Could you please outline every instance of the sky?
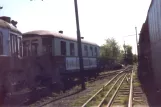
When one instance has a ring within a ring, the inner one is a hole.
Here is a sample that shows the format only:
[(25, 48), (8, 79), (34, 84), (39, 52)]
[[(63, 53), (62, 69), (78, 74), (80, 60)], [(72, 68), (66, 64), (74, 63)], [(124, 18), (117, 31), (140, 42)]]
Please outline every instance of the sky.
[[(147, 13), (151, 0), (77, 0), (78, 2), (79, 19), (81, 35), (84, 39), (89, 41), (94, 42), (101, 46), (105, 43), (105, 39), (112, 37), (116, 39), (119, 45), (122, 46), (125, 40), (125, 44), (131, 45), (133, 48), (133, 53), (136, 53), (136, 41), (135, 36), (127, 36), (130, 35), (136, 35), (135, 28), (137, 26), (137, 32), (139, 33), (143, 23), (144, 23), (147, 15)], [(68, 36), (76, 37), (76, 26), (75, 17), (74, 4), (74, 0), (31, 0), (33, 1), (27, 0), (0, 0), (0, 6), (3, 6), (3, 8), (0, 12), (0, 16), (10, 16), (14, 20), (19, 21), (17, 26), (19, 30), (23, 33), (28, 31), (37, 30), (46, 30), (58, 32), (59, 30), (63, 30), (63, 33)]]

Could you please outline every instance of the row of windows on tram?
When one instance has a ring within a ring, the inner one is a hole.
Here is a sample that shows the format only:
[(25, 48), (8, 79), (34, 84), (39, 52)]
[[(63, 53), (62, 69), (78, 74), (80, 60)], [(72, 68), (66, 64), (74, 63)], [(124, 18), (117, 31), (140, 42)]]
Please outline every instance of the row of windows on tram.
[(11, 49), (10, 47), (11, 55), (17, 55), (15, 56), (19, 55), (22, 56), (22, 38), (17, 36), (18, 35), (11, 34), (10, 37), (10, 45)]
[[(23, 51), (24, 49), (23, 55), (26, 56), (34, 55), (38, 55), (38, 49), (39, 43), (38, 45), (37, 40), (31, 40), (31, 44), (29, 40), (25, 40), (23, 43)], [(77, 45), (75, 43), (71, 42), (69, 44), (69, 50), (67, 50), (67, 43), (64, 41), (60, 41), (60, 54), (64, 56), (68, 55), (67, 54), (67, 51), (69, 51), (70, 56), (76, 56), (76, 47)], [(82, 46), (85, 46), (81, 48), (84, 49), (84, 53), (83, 56), (97, 56), (97, 47), (85, 45)], [(43, 47), (41, 48), (43, 52), (43, 54), (46, 53), (51, 53), (52, 51), (52, 49), (50, 45), (44, 45), (46, 44), (42, 45)], [(31, 45), (31, 50), (30, 47), (30, 43)]]
[[(27, 40), (23, 41), (23, 56), (28, 56), (32, 55), (33, 56), (37, 56), (38, 54), (38, 45), (39, 47), (38, 40), (36, 39), (32, 39), (34, 40), (29, 41), (31, 40)], [(31, 43), (31, 48), (30, 46)]]
[[(21, 39), (22, 41), (21, 37), (17, 37), (19, 36), (11, 33), (10, 36), (10, 40), (9, 44), (11, 56), (22, 56), (22, 46)], [(3, 55), (4, 53), (4, 49), (5, 47), (3, 45), (3, 35), (1, 31), (0, 34), (0, 55)]]
[[(95, 46), (96, 47), (92, 46), (90, 46), (85, 44), (83, 45), (82, 46), (82, 50), (83, 56), (98, 56), (97, 47)], [(60, 41), (61, 55), (67, 55), (67, 43), (64, 41)], [(69, 50), (70, 56), (76, 56), (76, 50), (75, 46), (77, 46), (75, 43), (71, 42), (69, 44), (69, 48), (70, 52)]]

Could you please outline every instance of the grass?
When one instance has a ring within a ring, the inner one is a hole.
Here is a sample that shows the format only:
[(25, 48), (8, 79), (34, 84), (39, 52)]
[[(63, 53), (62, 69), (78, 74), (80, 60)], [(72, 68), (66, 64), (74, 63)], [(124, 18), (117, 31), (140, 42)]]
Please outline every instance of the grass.
[(142, 85), (137, 81), (135, 82), (134, 83), (134, 87), (140, 87)]
[[(83, 105), (89, 98), (93, 96), (93, 94), (97, 92), (99, 90), (93, 90), (93, 92), (87, 95), (82, 96), (80, 97), (75, 101), (74, 102), (72, 105), (73, 107), (74, 105), (74, 107)], [(98, 99), (96, 98), (93, 100), (96, 101)]]
[[(97, 95), (93, 98), (91, 102), (88, 103), (90, 104), (87, 104), (87, 107), (90, 106), (98, 105), (107, 92), (108, 90), (109, 92), (110, 87), (111, 89), (112, 84), (110, 84), (106, 87), (104, 87), (102, 91)], [(116, 88), (115, 86), (114, 89), (110, 92), (113, 93)], [(109, 96), (113, 96), (111, 95), (113, 94), (109, 95)], [(107, 100), (106, 98), (105, 103)]]
[(133, 75), (133, 79), (137, 79), (137, 74), (136, 71)]
[(124, 97), (121, 97), (120, 99), (120, 103), (123, 105), (127, 105), (128, 101), (128, 96)]
[(135, 87), (140, 87), (141, 85), (139, 81), (137, 76), (137, 72), (136, 71), (133, 75), (134, 82), (133, 85)]
[(92, 107), (90, 106), (97, 105), (98, 105), (100, 101), (100, 100), (102, 97), (103, 93), (101, 93), (101, 94), (94, 97), (91, 102), (88, 103), (87, 106)]
[[(128, 103), (128, 95), (120, 96), (118, 95), (123, 95), (124, 93), (125, 92), (121, 92), (119, 91), (117, 95), (115, 100), (116, 100), (117, 103), (119, 103), (119, 105), (116, 104), (117, 106), (122, 105), (126, 107)], [(128, 88), (129, 86), (129, 82), (127, 82), (126, 78), (120, 88), (121, 89)], [(115, 103), (114, 104), (115, 106)]]
[[(92, 99), (93, 100), (89, 102), (86, 106), (89, 107), (96, 105), (98, 105), (107, 92), (108, 91), (110, 91), (109, 90), (112, 86), (114, 84), (115, 80), (114, 81), (110, 83), (107, 87), (103, 87), (103, 90), (97, 95)], [(73, 106), (80, 106), (84, 104), (90, 97), (93, 97), (91, 96), (99, 90), (97, 90), (93, 92), (92, 91), (91, 95), (84, 95), (84, 97), (82, 96), (83, 97), (78, 97), (80, 98), (75, 101), (74, 102), (72, 105)], [(109, 93), (109, 97), (111, 97), (116, 89), (118, 84), (116, 84), (114, 88), (113, 87), (113, 91), (112, 89), (110, 93)], [(86, 85), (88, 85), (88, 88), (91, 84), (87, 82)], [(107, 100), (107, 98), (105, 102), (109, 101)]]
[(75, 106), (73, 107), (78, 106), (79, 106), (86, 102), (88, 98), (89, 97), (93, 96), (92, 95), (88, 95), (88, 96), (83, 96), (78, 98), (80, 99), (75, 102), (77, 103), (73, 103), (72, 106)]

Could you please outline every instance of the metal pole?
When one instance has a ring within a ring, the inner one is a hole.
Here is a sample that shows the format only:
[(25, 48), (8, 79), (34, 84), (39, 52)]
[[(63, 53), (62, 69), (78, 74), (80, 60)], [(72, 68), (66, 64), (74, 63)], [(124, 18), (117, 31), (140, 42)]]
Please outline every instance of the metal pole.
[(125, 65), (126, 63), (126, 51), (125, 40), (124, 42), (124, 50), (125, 54), (124, 59)]
[(137, 27), (135, 27), (136, 33), (136, 39), (137, 51), (136, 56), (137, 54), (137, 61), (138, 59), (137, 63), (139, 60), (139, 54), (138, 47), (137, 34)]
[(80, 66), (80, 75), (82, 87), (82, 90), (86, 89), (85, 88), (84, 75), (84, 71), (83, 62), (82, 53), (81, 40), (80, 33), (79, 22), (78, 9), (77, 4), (77, 0), (74, 0), (75, 8), (76, 24), (77, 30), (77, 35), (78, 49), (79, 62)]
[(133, 96), (133, 69), (132, 71), (130, 81), (130, 90), (128, 103), (128, 107), (132, 107), (132, 102), (133, 98), (132, 100)]
[(136, 40), (137, 52), (136, 54), (138, 54), (138, 47), (137, 36), (137, 27), (135, 27), (136, 33)]

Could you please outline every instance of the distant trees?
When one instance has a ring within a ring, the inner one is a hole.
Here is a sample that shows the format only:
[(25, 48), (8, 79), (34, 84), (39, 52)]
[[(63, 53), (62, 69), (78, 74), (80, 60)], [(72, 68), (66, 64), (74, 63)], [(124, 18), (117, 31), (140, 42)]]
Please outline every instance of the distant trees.
[(121, 48), (118, 44), (116, 40), (113, 38), (110, 38), (106, 39), (106, 40), (105, 44), (102, 45), (100, 49), (101, 54), (101, 58), (107, 61), (109, 60), (111, 61), (115, 61), (120, 63), (133, 64), (133, 62), (137, 62), (137, 56), (135, 55), (133, 55), (132, 51), (132, 47), (130, 45), (126, 45), (122, 46), (124, 47), (124, 50), (121, 50)]
[(137, 63), (138, 59), (138, 57), (135, 53), (133, 56), (133, 63)]
[(124, 59), (127, 64), (133, 64), (133, 60), (132, 47), (129, 45), (124, 45), (125, 56)]
[(107, 63), (111, 63), (109, 64), (116, 62), (117, 62), (121, 63), (123, 58), (123, 53), (124, 53), (122, 49), (121, 51), (121, 49), (117, 42), (114, 38), (109, 38), (104, 41), (106, 41), (105, 44), (102, 45), (100, 49), (101, 54), (101, 58)]
[(107, 39), (105, 44), (102, 45), (100, 50), (101, 54), (101, 57), (108, 59), (112, 59), (117, 60), (119, 56), (120, 52), (120, 48), (118, 44), (114, 38), (110, 38), (108, 39)]

